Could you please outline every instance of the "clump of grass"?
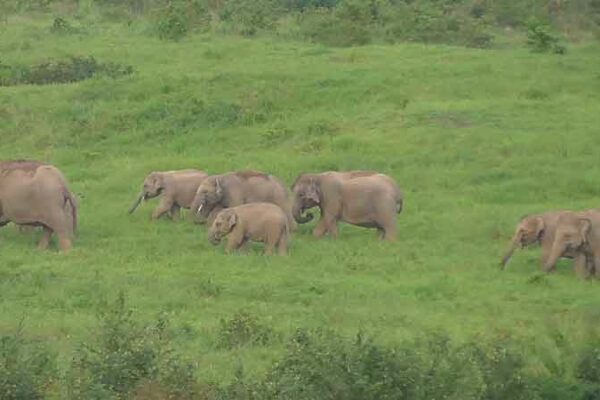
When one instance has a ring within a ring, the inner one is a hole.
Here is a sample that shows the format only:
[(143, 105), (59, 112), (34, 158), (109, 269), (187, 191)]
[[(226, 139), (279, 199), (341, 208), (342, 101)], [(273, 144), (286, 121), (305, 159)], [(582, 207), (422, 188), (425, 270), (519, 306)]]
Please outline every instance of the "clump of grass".
[(266, 345), (273, 341), (276, 335), (274, 331), (269, 327), (259, 322), (255, 315), (245, 311), (240, 311), (233, 316), (228, 320), (222, 319), (220, 328), (218, 333), (217, 346), (223, 348), (231, 349), (247, 345)]

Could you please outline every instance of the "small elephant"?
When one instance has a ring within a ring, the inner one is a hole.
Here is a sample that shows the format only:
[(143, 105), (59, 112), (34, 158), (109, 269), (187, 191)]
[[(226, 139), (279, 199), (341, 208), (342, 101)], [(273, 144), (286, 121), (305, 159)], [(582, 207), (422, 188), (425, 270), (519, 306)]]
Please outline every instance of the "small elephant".
[(162, 196), (159, 204), (152, 213), (152, 219), (157, 219), (166, 214), (173, 220), (177, 219), (180, 215), (180, 208), (189, 209), (194, 198), (197, 188), (205, 179), (208, 175), (206, 172), (193, 169), (186, 170), (155, 172), (150, 173), (145, 179), (143, 185), (143, 189), (130, 209), (129, 214), (133, 213), (143, 201), (157, 197)]
[(600, 209), (594, 209), (582, 212), (572, 212), (564, 213), (558, 220), (554, 239), (550, 253), (545, 262), (545, 267), (546, 271), (554, 270), (556, 264), (559, 258), (566, 252), (573, 254), (575, 261), (575, 269), (578, 274), (584, 278), (588, 278), (593, 275), (600, 278)]
[(288, 218), (291, 229), (296, 228), (291, 212), (291, 204), (286, 187), (278, 178), (258, 171), (238, 171), (219, 175), (210, 176), (204, 180), (198, 188), (191, 206), (197, 217), (207, 219), (210, 225), (220, 210), (249, 203), (260, 202), (272, 203), (280, 207)]
[(306, 210), (315, 207), (320, 207), (322, 217), (312, 233), (318, 238), (327, 233), (337, 238), (337, 222), (342, 221), (359, 226), (378, 229), (380, 238), (390, 241), (395, 240), (397, 234), (396, 221), (396, 215), (402, 211), (403, 205), (403, 194), (394, 180), (386, 175), (370, 171), (355, 171), (339, 172), (331, 171), (318, 174), (301, 174), (292, 186), (294, 197), (293, 216), (299, 224), (310, 222), (314, 216), (310, 213), (303, 215)]
[[(542, 251), (540, 262), (542, 268), (550, 254), (558, 221), (561, 216), (571, 211), (563, 210), (558, 210), (537, 214), (524, 216), (519, 222), (512, 238), (510, 247), (502, 259), (500, 268), (504, 269), (517, 248), (525, 248), (540, 244)], [(561, 257), (569, 258), (573, 258), (572, 253), (566, 252)]]
[(286, 255), (287, 253), (290, 230), (287, 216), (280, 207), (273, 203), (250, 203), (221, 210), (217, 215), (212, 224), (209, 233), (209, 241), (214, 245), (218, 244), (223, 237), (228, 236), (226, 251), (231, 252), (245, 246), (248, 240), (265, 243), (265, 255), (271, 255), (276, 248), (279, 255)]
[(71, 248), (77, 227), (77, 215), (78, 203), (74, 195), (70, 190), (63, 174), (55, 166), (36, 161), (19, 160), (0, 162), (0, 227), (12, 222), (18, 226), (42, 227), (43, 235), (39, 243), (38, 248), (45, 249), (49, 246), (53, 233), (58, 236), (60, 249), (64, 252), (68, 252)]

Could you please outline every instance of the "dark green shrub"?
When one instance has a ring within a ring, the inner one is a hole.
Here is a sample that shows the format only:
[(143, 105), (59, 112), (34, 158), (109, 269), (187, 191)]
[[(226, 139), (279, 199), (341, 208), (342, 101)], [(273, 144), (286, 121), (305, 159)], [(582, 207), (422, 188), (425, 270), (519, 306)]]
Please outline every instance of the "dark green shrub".
[(174, 1), (169, 1), (166, 6), (158, 11), (156, 21), (156, 28), (159, 38), (166, 40), (179, 40), (185, 36), (188, 33), (189, 27), (188, 17), (186, 13), (186, 8), (184, 2)]
[(6, 66), (0, 65), (0, 86), (10, 86), (24, 84), (32, 84), (39, 85), (61, 83), (70, 83), (92, 78), (94, 76), (106, 76), (111, 78), (115, 78), (133, 73), (133, 67), (112, 63), (101, 63), (91, 56), (87, 58), (83, 57), (72, 57), (68, 60), (51, 61), (44, 63), (31, 66)]
[(160, 317), (154, 325), (142, 326), (133, 321), (131, 311), (126, 308), (124, 295), (120, 295), (115, 304), (100, 317), (100, 325), (95, 338), (91, 343), (81, 345), (76, 352), (66, 379), (68, 397), (74, 399), (126, 397), (143, 386), (153, 381), (164, 392), (177, 398), (193, 398), (196, 388), (195, 378), (196, 366), (180, 359), (173, 350), (166, 320)]
[(527, 45), (535, 52), (552, 52), (558, 54), (564, 54), (566, 51), (566, 47), (560, 43), (559, 37), (551, 33), (548, 25), (543, 24), (536, 20), (532, 20), (528, 23), (527, 30)]
[(275, 335), (274, 331), (270, 328), (260, 323), (255, 316), (247, 312), (242, 311), (235, 314), (231, 319), (227, 320), (222, 319), (220, 328), (218, 333), (217, 346), (220, 347), (230, 349), (247, 345), (264, 345), (269, 343), (274, 339)]
[(251, 36), (261, 31), (273, 29), (278, 18), (281, 14), (283, 10), (278, 0), (227, 0), (220, 12), (220, 16), (221, 20), (229, 24), (231, 30), (236, 33), (246, 36)]
[(34, 400), (44, 398), (44, 390), (56, 377), (55, 357), (45, 347), (35, 343), (26, 341), (22, 336), (22, 330), (20, 327), (16, 334), (0, 336), (0, 400)]

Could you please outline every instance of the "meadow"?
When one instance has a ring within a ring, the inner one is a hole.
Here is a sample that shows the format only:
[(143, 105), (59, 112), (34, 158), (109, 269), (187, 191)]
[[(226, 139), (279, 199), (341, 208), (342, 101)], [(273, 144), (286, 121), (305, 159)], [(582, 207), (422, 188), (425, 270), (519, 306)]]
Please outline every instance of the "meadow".
[[(537, 249), (517, 252), (504, 272), (498, 264), (521, 215), (552, 209), (583, 209), (599, 206), (600, 61), (597, 42), (573, 43), (565, 55), (533, 53), (519, 45), (482, 50), (440, 45), (404, 44), (336, 48), (268, 37), (246, 38), (208, 33), (192, 34), (175, 43), (147, 35), (142, 24), (104, 21), (90, 25), (86, 31), (70, 34), (52, 33), (52, 14), (9, 15), (0, 25), (1, 65), (28, 65), (76, 55), (132, 66), (134, 73), (114, 79), (101, 76), (72, 84), (0, 86), (0, 159), (41, 159), (61, 168), (80, 198), (80, 228), (74, 249), (69, 255), (35, 249), (39, 233), (19, 233), (12, 225), (0, 230), (0, 334), (11, 334), (21, 326), (25, 337), (45, 342), (66, 365), (75, 346), (94, 337), (98, 316), (122, 294), (137, 321), (150, 321), (163, 314), (171, 323), (176, 350), (199, 362), (198, 380), (222, 383), (231, 382), (240, 364), (251, 378), (261, 376), (282, 353), (287, 339), (299, 328), (328, 328), (348, 337), (365, 331), (379, 343), (390, 346), (434, 332), (442, 332), (458, 343), (506, 338), (522, 344), (529, 371), (572, 377), (573, 355), (598, 328), (600, 296), (598, 282), (577, 279), (568, 261), (562, 261), (556, 274), (540, 273)], [(395, 178), (405, 193), (405, 210), (398, 216), (399, 238), (396, 243), (379, 242), (375, 231), (342, 224), (338, 240), (312, 238), (314, 222), (297, 229), (288, 257), (263, 257), (256, 245), (248, 255), (225, 255), (222, 248), (208, 244), (206, 227), (186, 221), (149, 220), (156, 201), (146, 203), (133, 215), (126, 214), (149, 171), (197, 167), (214, 174), (243, 168), (271, 172), (290, 185), (300, 172), (373, 168)], [(226, 348), (218, 345), (223, 323), (243, 312), (274, 333), (269, 343)]]

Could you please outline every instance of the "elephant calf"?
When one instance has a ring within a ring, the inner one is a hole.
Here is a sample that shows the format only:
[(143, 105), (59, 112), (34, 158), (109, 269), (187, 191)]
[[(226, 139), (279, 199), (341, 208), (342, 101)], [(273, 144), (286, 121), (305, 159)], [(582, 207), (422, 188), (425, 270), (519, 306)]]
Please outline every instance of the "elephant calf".
[(313, 232), (317, 238), (327, 233), (337, 238), (337, 222), (342, 221), (359, 226), (377, 229), (381, 238), (392, 242), (396, 237), (396, 215), (402, 211), (403, 203), (403, 196), (396, 182), (390, 176), (370, 171), (357, 171), (337, 172), (331, 171), (318, 174), (303, 174), (298, 177), (292, 187), (294, 197), (293, 216), (298, 223), (306, 223), (313, 219), (312, 214), (302, 215), (307, 210), (314, 207), (319, 207), (321, 212), (321, 218)]
[(287, 216), (280, 207), (271, 203), (251, 203), (225, 209), (219, 212), (213, 222), (209, 231), (209, 241), (216, 246), (224, 236), (228, 236), (226, 251), (231, 252), (245, 246), (248, 240), (265, 243), (265, 254), (270, 256), (277, 248), (278, 254), (283, 255), (287, 254), (288, 242), (290, 231)]
[(61, 172), (54, 166), (36, 161), (28, 161), (21, 160), (0, 162), (0, 227), (12, 222), (19, 226), (41, 226), (44, 232), (39, 244), (39, 248), (44, 249), (48, 247), (53, 233), (58, 236), (60, 248), (65, 252), (70, 250), (77, 226), (77, 200), (69, 189), (67, 181)]
[[(511, 245), (509, 249), (502, 259), (501, 264), (502, 269), (506, 266), (517, 248), (524, 248), (534, 246), (540, 244), (542, 251), (540, 262), (541, 268), (545, 270), (545, 265), (546, 261), (550, 255), (558, 222), (561, 216), (571, 212), (566, 210), (558, 210), (523, 217), (518, 224), (511, 241)], [(566, 251), (559, 257), (570, 258), (574, 258), (573, 252)]]
[(593, 275), (600, 279), (600, 209), (594, 209), (583, 212), (569, 212), (562, 214), (558, 220), (553, 242), (548, 258), (545, 261), (545, 269), (549, 271), (554, 269), (559, 257), (567, 252), (573, 255), (575, 259), (575, 268), (577, 273), (582, 277), (587, 278)]
[(189, 209), (191, 205), (198, 187), (208, 175), (206, 172), (193, 169), (186, 170), (155, 172), (150, 173), (145, 179), (143, 185), (143, 189), (130, 209), (128, 213), (133, 213), (138, 207), (142, 201), (161, 196), (161, 201), (152, 214), (152, 219), (157, 219), (166, 214), (172, 219), (176, 219), (180, 216), (180, 208)]

